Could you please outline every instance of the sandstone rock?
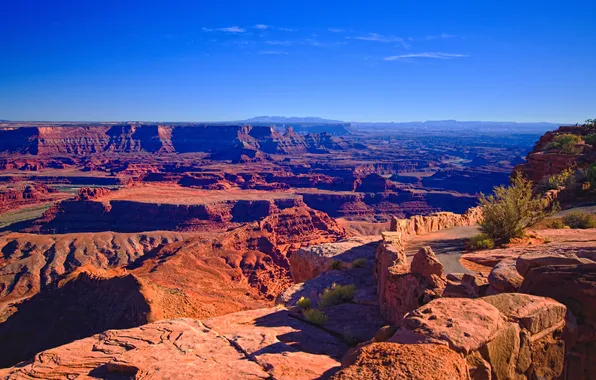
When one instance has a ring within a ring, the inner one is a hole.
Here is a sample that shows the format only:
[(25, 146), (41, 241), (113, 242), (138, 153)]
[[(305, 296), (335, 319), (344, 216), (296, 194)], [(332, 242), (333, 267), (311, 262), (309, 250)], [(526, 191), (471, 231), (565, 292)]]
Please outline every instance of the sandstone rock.
[(485, 296), (488, 288), (488, 279), (481, 274), (476, 274), (461, 273), (457, 274), (448, 274), (445, 289), (443, 293), (443, 297), (455, 297), (476, 298)]
[(434, 276), (442, 277), (443, 266), (440, 262), (436, 257), (434, 253), (430, 247), (422, 247), (414, 257), (411, 266), (411, 271), (422, 276), (427, 282), (433, 286), (436, 286), (435, 280)]
[(420, 345), (408, 345), (392, 343), (375, 343), (361, 348), (353, 364), (343, 369), (332, 377), (333, 380), (366, 380), (370, 379), (387, 380), (399, 379), (440, 380), (447, 379), (460, 380), (469, 379), (465, 361), (456, 353), (445, 346), (428, 344)]
[(273, 378), (283, 378), (313, 379), (328, 375), (340, 364), (338, 360), (347, 350), (345, 343), (320, 329), (291, 316), (288, 311), (282, 308), (254, 310), (231, 314), (203, 321), (206, 326), (215, 331), (226, 339), (252, 360), (258, 363), (269, 372)]
[(516, 261), (513, 259), (505, 259), (497, 264), (491, 271), (488, 277), (488, 282), (491, 289), (488, 291), (494, 294), (499, 293), (515, 292), (521, 285), (523, 281), (523, 277), (518, 272), (516, 268)]
[(471, 380), (491, 380), (492, 378), (491, 371), (492, 373), (492, 367), (482, 356), (477, 350), (466, 357), (466, 362), (468, 366), (468, 370)]
[(314, 245), (302, 248), (295, 253), (290, 258), (290, 267), (293, 278), (295, 282), (303, 282), (311, 279), (322, 273), (331, 269), (331, 263), (335, 260), (340, 261), (345, 268), (349, 268), (354, 260), (359, 259), (365, 259), (370, 263), (374, 262), (375, 252), (378, 242), (362, 238), (353, 238), (346, 241)]
[[(524, 281), (519, 291), (524, 293), (548, 297), (552, 298), (566, 305), (576, 318), (580, 332), (586, 339), (593, 337), (596, 325), (596, 305), (593, 298), (596, 293), (596, 264), (578, 264), (580, 265), (569, 266), (559, 265), (535, 267), (526, 274)], [(588, 336), (584, 335), (589, 332)]]
[(588, 264), (592, 262), (591, 260), (578, 258), (574, 255), (570, 256), (566, 256), (558, 254), (552, 254), (547, 251), (545, 252), (539, 252), (523, 254), (517, 258), (516, 263), (517, 271), (524, 277), (532, 268), (550, 265), (567, 265)]
[(202, 379), (269, 379), (271, 374), (244, 353), (233, 347), (229, 341), (197, 320), (185, 319), (158, 322), (127, 330), (111, 330), (40, 353), (30, 362), (6, 369), (0, 369), (0, 378), (32, 378), (59, 379), (91, 376), (98, 378), (108, 378), (117, 376), (165, 378), (172, 379), (189, 379), (201, 374)]
[[(443, 298), (436, 299), (406, 315), (401, 322), (402, 329), (430, 338), (445, 341), (455, 351), (466, 355), (473, 351), (477, 350), (495, 337), (503, 326), (505, 321), (501, 313), (493, 306), (481, 300), (476, 300), (460, 298)], [(396, 339), (396, 343), (402, 343)]]
[(566, 306), (552, 299), (522, 294), (506, 293), (502, 294), (484, 297), (482, 300), (494, 306), (502, 313), (510, 319), (519, 323), (532, 334), (536, 334), (556, 327), (561, 327), (564, 321), (567, 310)]

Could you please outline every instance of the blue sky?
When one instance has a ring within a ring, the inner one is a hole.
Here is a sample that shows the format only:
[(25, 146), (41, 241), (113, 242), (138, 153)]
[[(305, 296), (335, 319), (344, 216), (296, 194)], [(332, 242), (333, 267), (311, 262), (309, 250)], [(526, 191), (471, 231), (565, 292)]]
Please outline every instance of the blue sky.
[(0, 119), (27, 120), (133, 120), (199, 121), (236, 120), (259, 115), (315, 116), (352, 121), (402, 121), (447, 119), (576, 122), (596, 116), (596, 5), (594, 1), (323, 1), (181, 1), (7, 0), (0, 3)]

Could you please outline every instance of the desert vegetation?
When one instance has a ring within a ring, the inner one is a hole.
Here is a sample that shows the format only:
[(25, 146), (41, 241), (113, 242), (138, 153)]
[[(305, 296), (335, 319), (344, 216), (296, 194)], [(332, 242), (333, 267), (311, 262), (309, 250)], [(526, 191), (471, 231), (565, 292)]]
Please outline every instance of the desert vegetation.
[(499, 186), (494, 188), (494, 194), (488, 196), (481, 194), (479, 201), (484, 213), (484, 217), (481, 223), (481, 231), (493, 240), (496, 244), (507, 243), (511, 239), (515, 237), (521, 237), (525, 229), (535, 224), (548, 216), (559, 207), (555, 204), (553, 205), (548, 199), (534, 195), (532, 182), (520, 176), (516, 176), (512, 181), (511, 186)]
[(564, 216), (562, 221), (564, 225), (568, 226), (573, 229), (579, 229), (596, 228), (596, 215), (579, 211), (574, 211)]
[(323, 325), (327, 322), (328, 318), (326, 314), (324, 312), (317, 309), (305, 309), (307, 310), (303, 310), (303, 314), (306, 320), (311, 323), (317, 325)]
[(580, 136), (572, 134), (561, 134), (546, 146), (546, 151), (559, 151), (565, 154), (573, 155), (581, 153), (581, 147), (576, 146), (584, 141)]
[(364, 258), (357, 258), (359, 259), (355, 259), (352, 263), (352, 267), (357, 268), (361, 268), (366, 266), (367, 262), (368, 261)]
[(296, 304), (297, 306), (303, 309), (310, 309), (311, 307), (311, 300), (307, 297), (303, 297), (300, 297)]
[(472, 250), (479, 250), (490, 249), (494, 248), (495, 244), (494, 240), (488, 235), (484, 233), (480, 233), (472, 237), (468, 243), (468, 248)]
[(321, 294), (319, 302), (319, 306), (322, 308), (343, 303), (351, 302), (354, 297), (356, 288), (354, 284), (347, 285), (343, 285), (333, 284), (332, 287), (325, 289), (323, 293)]

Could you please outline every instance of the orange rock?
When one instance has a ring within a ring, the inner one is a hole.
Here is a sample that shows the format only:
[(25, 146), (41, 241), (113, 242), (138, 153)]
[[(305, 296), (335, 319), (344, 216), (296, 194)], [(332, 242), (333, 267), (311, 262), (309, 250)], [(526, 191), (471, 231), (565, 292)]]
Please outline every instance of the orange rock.
[(428, 344), (373, 343), (360, 349), (353, 363), (333, 376), (331, 380), (366, 380), (371, 379), (386, 380), (401, 379), (424, 380), (465, 380), (469, 379), (466, 362), (461, 356), (444, 345)]

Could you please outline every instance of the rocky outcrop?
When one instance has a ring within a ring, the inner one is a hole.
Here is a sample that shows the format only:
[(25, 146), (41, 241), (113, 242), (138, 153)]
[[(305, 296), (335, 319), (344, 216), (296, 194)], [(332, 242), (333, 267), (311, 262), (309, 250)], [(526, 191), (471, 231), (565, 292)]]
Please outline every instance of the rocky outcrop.
[(389, 341), (404, 344), (432, 343), (445, 344), (451, 349), (465, 357), (473, 379), (487, 378), (500, 379), (525, 378), (558, 378), (563, 374), (565, 351), (565, 342), (561, 338), (565, 325), (566, 306), (555, 301), (541, 297), (510, 293), (476, 299), (444, 298), (434, 300), (406, 315), (400, 324), (401, 328)]
[(585, 144), (579, 145), (576, 153), (571, 154), (555, 150), (548, 150), (549, 143), (553, 142), (557, 136), (565, 134), (570, 134), (582, 137), (596, 132), (595, 126), (586, 125), (582, 126), (562, 126), (558, 130), (549, 132), (543, 135), (526, 158), (526, 162), (515, 167), (514, 171), (520, 173), (536, 183), (549, 176), (560, 173), (564, 170), (572, 166), (577, 169), (586, 167), (596, 160), (596, 147)]
[[(276, 265), (271, 257), (261, 252), (248, 251), (240, 252), (217, 249), (208, 239), (193, 238), (188, 240), (164, 245), (128, 265), (128, 270), (117, 269), (101, 270), (91, 264), (93, 257), (86, 258), (83, 251), (78, 253), (88, 264), (58, 278), (32, 297), (22, 301), (12, 296), (13, 301), (0, 306), (0, 366), (13, 365), (18, 361), (27, 359), (39, 351), (98, 333), (108, 329), (133, 327), (157, 320), (184, 317), (207, 318), (257, 307), (268, 307), (275, 296), (290, 285), (291, 280), (286, 270)], [(24, 281), (19, 276), (13, 280)]]
[(124, 124), (110, 126), (102, 125), (80, 126), (45, 126), (10, 128), (0, 128), (0, 152), (14, 154), (28, 154), (44, 156), (59, 155), (68, 155), (77, 156), (104, 153), (132, 153), (137, 152), (162, 153), (187, 153), (194, 152), (217, 153), (246, 149), (259, 152), (282, 154), (307, 152), (318, 153), (346, 149), (349, 145), (339, 137), (335, 137), (326, 133), (301, 135), (294, 133), (282, 134), (269, 127), (241, 125), (172, 125)]
[(445, 379), (458, 380), (469, 380), (466, 362), (457, 353), (442, 345), (434, 344), (417, 345), (413, 344), (379, 343), (373, 343), (358, 350), (355, 358), (344, 368), (332, 377), (333, 380), (364, 380), (371, 379), (386, 380), (401, 379), (424, 380), (441, 380)]
[(40, 353), (29, 362), (0, 371), (0, 377), (15, 378), (58, 378), (84, 376), (107, 378), (148, 376), (175, 379), (195, 378), (198, 374), (205, 379), (263, 379), (278, 378), (309, 379), (329, 377), (339, 366), (338, 358), (345, 352), (346, 347), (342, 342), (321, 330), (290, 317), (284, 309), (264, 309), (228, 315), (204, 321), (185, 319), (166, 320), (127, 330), (111, 330)]
[(462, 215), (444, 212), (426, 216), (415, 216), (408, 219), (400, 219), (394, 218), (391, 223), (390, 231), (382, 233), (382, 241), (377, 251), (375, 261), (375, 276), (378, 282), (378, 294), (381, 307), (387, 320), (393, 323), (398, 321), (406, 314), (434, 298), (441, 296), (447, 283), (446, 279), (442, 277), (442, 267), (430, 249), (426, 248), (421, 249), (409, 266), (405, 254), (405, 243), (414, 236), (438, 231), (456, 226), (468, 226), (476, 224), (482, 217), (480, 208), (472, 208)]
[(289, 194), (287, 198), (271, 199), (215, 201), (202, 204), (150, 203), (141, 201), (118, 199), (101, 199), (110, 191), (94, 190), (92, 197), (89, 190), (84, 189), (78, 199), (64, 201), (48, 210), (42, 217), (34, 222), (26, 231), (48, 234), (59, 233), (114, 231), (119, 232), (135, 232), (160, 230), (181, 231), (195, 231), (224, 230), (231, 227), (237, 227), (242, 223), (253, 222), (278, 213), (287, 208), (306, 207), (299, 197)]
[(126, 266), (163, 245), (189, 238), (186, 234), (162, 231), (133, 234), (125, 234), (109, 232), (89, 234), (40, 235), (13, 233), (0, 237), (0, 292), (0, 310), (3, 303), (29, 297), (57, 281), (62, 275), (67, 274), (80, 267), (87, 265), (97, 268), (106, 269)]
[(518, 272), (516, 268), (516, 259), (505, 259), (495, 265), (488, 276), (488, 282), (490, 286), (488, 290), (490, 294), (517, 292), (523, 281), (523, 277)]
[[(456, 212), (465, 212), (468, 208), (477, 205), (476, 197), (448, 193), (414, 192), (407, 190), (390, 189), (382, 192), (327, 192), (323, 191), (317, 192), (298, 192), (303, 198), (305, 203), (311, 207), (325, 212), (334, 217), (357, 218), (361, 219), (374, 216), (378, 219), (390, 220), (391, 216), (411, 217), (417, 215), (429, 215), (438, 209)], [(363, 187), (363, 191), (376, 191), (384, 188), (383, 184), (379, 186), (372, 184)], [(388, 181), (382, 177), (382, 181)]]
[[(438, 261), (430, 247), (423, 247), (416, 253), (410, 267), (405, 260), (405, 255), (398, 254), (393, 266), (389, 267), (387, 272), (379, 276), (379, 281), (383, 281), (383, 287), (378, 287), (381, 308), (386, 319), (391, 323), (396, 323), (407, 313), (434, 299), (442, 296), (446, 283), (442, 275), (442, 266)], [(380, 250), (381, 255), (387, 255), (386, 250)]]
[(596, 371), (596, 352), (594, 343), (596, 339), (596, 309), (594, 300), (596, 296), (596, 264), (561, 265), (548, 265), (534, 267), (527, 272), (519, 292), (550, 297), (566, 305), (572, 314), (569, 327), (572, 342), (567, 352), (567, 362), (566, 375), (568, 379), (592, 379)]
[(14, 186), (4, 187), (0, 188), (0, 212), (7, 210), (14, 209), (18, 207), (31, 204), (47, 202), (55, 199), (54, 193), (57, 191), (42, 184), (33, 184), (35, 185)]
[(278, 213), (268, 216), (257, 222), (248, 223), (223, 235), (217, 242), (218, 246), (228, 249), (239, 251), (248, 249), (263, 252), (271, 255), (276, 263), (285, 268), (289, 268), (288, 256), (297, 251), (302, 247), (324, 243), (334, 242), (346, 237), (346, 232), (337, 222), (326, 214), (306, 207), (291, 207), (282, 210)]
[(306, 281), (314, 278), (320, 274), (330, 270), (334, 264), (343, 268), (350, 268), (355, 260), (360, 259), (371, 265), (374, 260), (374, 253), (377, 246), (378, 242), (376, 237), (372, 239), (355, 237), (342, 241), (309, 246), (300, 249), (290, 257), (290, 267), (293, 279), (297, 283)]

